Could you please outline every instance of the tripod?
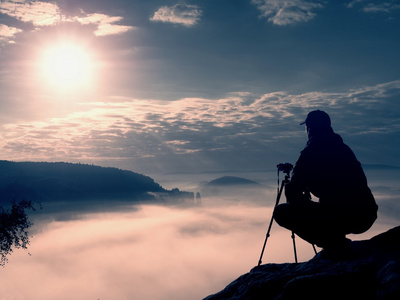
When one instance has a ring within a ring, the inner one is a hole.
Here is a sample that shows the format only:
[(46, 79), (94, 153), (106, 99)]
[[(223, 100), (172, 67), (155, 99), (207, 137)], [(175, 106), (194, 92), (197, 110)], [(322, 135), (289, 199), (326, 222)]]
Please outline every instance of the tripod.
[[(292, 168), (291, 164), (285, 163), (287, 164), (278, 164), (278, 187), (276, 200), (274, 208), (278, 205), (280, 200), (283, 189), (286, 184), (290, 182), (290, 172)], [(258, 266), (260, 266), (262, 262), (262, 258), (264, 253), (268, 238), (270, 237), (270, 233), (274, 219), (272, 215), (269, 225), (264, 242), (261, 253), (258, 263)], [(292, 237), (294, 251), (295, 263), (298, 263), (295, 236), (294, 232), (292, 230), (291, 239)], [(281, 171), (282, 170), (285, 174), (284, 181), (283, 179), (279, 188), (279, 171)], [(313, 249), (315, 253), (316, 254), (318, 254), (313, 243), (312, 245)]]

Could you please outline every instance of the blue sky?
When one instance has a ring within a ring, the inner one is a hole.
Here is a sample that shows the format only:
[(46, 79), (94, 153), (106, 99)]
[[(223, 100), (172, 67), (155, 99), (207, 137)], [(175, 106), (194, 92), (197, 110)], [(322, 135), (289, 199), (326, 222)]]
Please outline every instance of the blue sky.
[[(57, 161), (77, 162), (119, 167), (147, 174), (186, 171), (242, 170), (271, 169), (279, 162), (294, 162), (306, 141), (305, 129), (298, 125), (311, 109), (324, 109), (331, 115), (334, 128), (354, 150), (362, 163), (400, 165), (399, 151), (400, 135), (400, 57), (400, 2), (392, 1), (225, 0), (159, 1), (33, 1), (5, 0), (0, 3), (0, 159), (12, 160)], [(60, 56), (61, 47), (73, 53), (80, 53), (72, 57)]]

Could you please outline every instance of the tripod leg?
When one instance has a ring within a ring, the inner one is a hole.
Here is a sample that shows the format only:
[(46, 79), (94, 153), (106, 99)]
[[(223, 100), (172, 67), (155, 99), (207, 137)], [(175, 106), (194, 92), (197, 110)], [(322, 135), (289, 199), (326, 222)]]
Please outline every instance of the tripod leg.
[[(262, 258), (264, 253), (267, 241), (270, 235), (270, 233), (273, 221), (273, 217), (272, 215), (270, 222), (265, 239), (263, 246), (258, 263), (258, 266), (260, 266), (262, 262)], [(282, 182), (277, 194), (276, 201), (274, 208), (278, 205), (280, 200), (284, 185), (286, 184), (286, 180), (282, 181)]]
[(258, 266), (260, 266), (262, 262), (262, 258), (264, 253), (267, 241), (270, 235), (270, 231), (272, 226), (273, 221), (273, 217), (272, 217), (268, 228), (266, 236), (264, 242), (262, 250), (260, 256), (258, 263)]
[(292, 234), (291, 236), (293, 241), (294, 253), (295, 261), (296, 265), (298, 263), (297, 254), (295, 239), (295, 235), (293, 231), (292, 230)]

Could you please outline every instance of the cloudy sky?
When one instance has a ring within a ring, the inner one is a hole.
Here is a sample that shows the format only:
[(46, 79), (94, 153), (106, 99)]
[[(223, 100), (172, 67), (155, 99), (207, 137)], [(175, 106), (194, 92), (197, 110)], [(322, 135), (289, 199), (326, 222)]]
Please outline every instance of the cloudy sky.
[(334, 128), (354, 150), (362, 163), (399, 165), (400, 127), (400, 3), (396, 0), (369, 1), (365, 0), (340, 1), (282, 0), (187, 0), (144, 1), (136, 0), (73, 0), (39, 1), (5, 0), (0, 2), (0, 159), (10, 160), (57, 161), (79, 162), (118, 167), (148, 174), (185, 171), (246, 170), (275, 168), (277, 162), (294, 161), (307, 140), (303, 129), (298, 124), (311, 109), (324, 109), (331, 115)]

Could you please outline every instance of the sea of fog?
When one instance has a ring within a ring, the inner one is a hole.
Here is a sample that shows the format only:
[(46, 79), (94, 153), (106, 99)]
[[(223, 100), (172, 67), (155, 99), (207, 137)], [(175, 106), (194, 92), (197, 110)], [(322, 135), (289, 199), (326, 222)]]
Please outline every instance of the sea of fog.
[[(201, 197), (201, 204), (170, 205), (142, 204), (132, 205), (108, 202), (91, 207), (87, 203), (75, 204), (73, 208), (56, 204), (30, 216), (33, 221), (31, 244), (28, 250), (15, 250), (5, 267), (0, 269), (0, 299), (59, 300), (74, 299), (91, 300), (130, 300), (134, 299), (161, 300), (172, 299), (176, 300), (201, 299), (224, 288), (227, 284), (257, 265), (275, 201), (277, 189), (277, 175), (275, 171), (267, 172), (237, 172), (190, 174), (164, 174), (152, 175), (156, 182), (169, 189), (176, 187), (185, 191), (202, 192), (204, 183), (222, 176), (237, 176), (259, 182), (261, 187), (220, 193), (216, 196)], [(350, 236), (354, 240), (366, 239), (399, 225), (400, 208), (398, 200), (400, 169), (385, 169), (365, 168), (369, 183), (380, 207), (378, 221), (366, 234)], [(262, 261), (266, 263), (294, 262), (291, 233), (274, 223)], [(299, 261), (305, 261), (313, 257), (314, 253), (311, 245), (297, 238), (297, 250)]]

